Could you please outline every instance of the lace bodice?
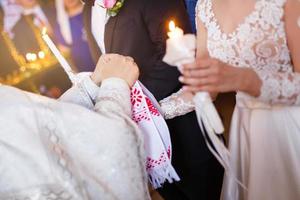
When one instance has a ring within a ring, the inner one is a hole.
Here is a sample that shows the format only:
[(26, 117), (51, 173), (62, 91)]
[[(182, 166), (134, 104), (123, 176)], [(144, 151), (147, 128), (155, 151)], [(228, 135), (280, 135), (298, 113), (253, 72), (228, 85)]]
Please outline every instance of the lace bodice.
[[(300, 74), (294, 73), (289, 50), (287, 45), (287, 41), (284, 20), (283, 22), (284, 11), (283, 6), (287, 0), (256, 0), (255, 8), (235, 30), (229, 34), (223, 33), (213, 12), (212, 5), (212, 0), (198, 0), (197, 10), (199, 19), (206, 27), (208, 36), (207, 43), (207, 47), (209, 55), (231, 65), (239, 67), (249, 67), (256, 71), (264, 83), (261, 90), (261, 95), (257, 100), (270, 104), (300, 105)], [(238, 99), (251, 98), (247, 94), (238, 93)]]

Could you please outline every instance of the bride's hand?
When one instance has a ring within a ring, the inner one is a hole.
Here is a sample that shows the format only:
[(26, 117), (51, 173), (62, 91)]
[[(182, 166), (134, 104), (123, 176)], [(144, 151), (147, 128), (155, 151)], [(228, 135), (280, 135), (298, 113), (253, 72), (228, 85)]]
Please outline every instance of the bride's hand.
[(226, 92), (237, 91), (241, 91), (246, 92), (253, 96), (259, 96), (260, 92), (261, 85), (261, 81), (257, 74), (251, 69), (247, 68), (242, 68), (234, 67), (215, 59), (211, 58), (204, 58), (198, 59), (194, 63), (183, 66), (183, 76), (179, 78), (182, 83), (186, 84), (186, 89), (193, 92), (206, 91), (212, 93)]
[(101, 56), (98, 62), (95, 70), (93, 74), (92, 73), (91, 78), (98, 86), (105, 79), (114, 77), (119, 78), (120, 78), (126, 81), (131, 88), (137, 79), (138, 81), (139, 71), (137, 64), (135, 63), (133, 58), (129, 57), (122, 56), (117, 54), (107, 54)]

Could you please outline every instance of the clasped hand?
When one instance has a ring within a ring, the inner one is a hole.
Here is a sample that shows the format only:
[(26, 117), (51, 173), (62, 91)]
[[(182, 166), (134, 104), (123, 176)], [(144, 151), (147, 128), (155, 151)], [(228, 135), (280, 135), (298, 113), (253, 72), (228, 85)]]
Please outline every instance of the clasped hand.
[(139, 69), (133, 58), (124, 56), (117, 54), (106, 54), (101, 56), (96, 66), (96, 68), (91, 76), (91, 78), (98, 86), (104, 80), (110, 78), (114, 78), (112, 77), (123, 79), (130, 86), (128, 87), (132, 87), (134, 83), (138, 80), (139, 74)]

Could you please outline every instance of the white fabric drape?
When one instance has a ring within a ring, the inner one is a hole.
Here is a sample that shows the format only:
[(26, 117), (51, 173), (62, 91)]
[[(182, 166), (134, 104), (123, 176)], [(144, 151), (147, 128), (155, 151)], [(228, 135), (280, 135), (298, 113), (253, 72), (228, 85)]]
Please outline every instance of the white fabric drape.
[[(144, 167), (145, 162), (142, 138), (140, 133), (135, 125), (130, 119), (128, 110), (123, 109), (130, 106), (130, 92), (126, 83), (118, 79), (111, 79), (103, 82), (96, 99), (95, 113), (80, 106), (67, 103), (58, 102), (54, 100), (24, 92), (10, 87), (0, 86), (0, 168), (0, 199), (48, 199), (46, 198), (83, 200), (92, 199), (118, 199), (122, 200), (127, 198), (139, 200), (144, 199), (150, 199), (147, 188), (147, 179)], [(74, 89), (82, 92), (79, 86)]]

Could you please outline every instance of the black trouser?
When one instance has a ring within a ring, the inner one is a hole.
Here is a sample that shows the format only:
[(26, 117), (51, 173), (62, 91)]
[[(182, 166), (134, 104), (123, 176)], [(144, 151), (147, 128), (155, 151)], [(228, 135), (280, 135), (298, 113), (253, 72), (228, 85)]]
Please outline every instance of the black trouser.
[(170, 120), (167, 122), (169, 126), (171, 136), (173, 153), (172, 163), (182, 181), (171, 184), (167, 183), (160, 189), (157, 190), (165, 200), (219, 200), (223, 181), (223, 174), (224, 172), (222, 167), (208, 149), (198, 124), (195, 113), (194, 112), (187, 115)]

